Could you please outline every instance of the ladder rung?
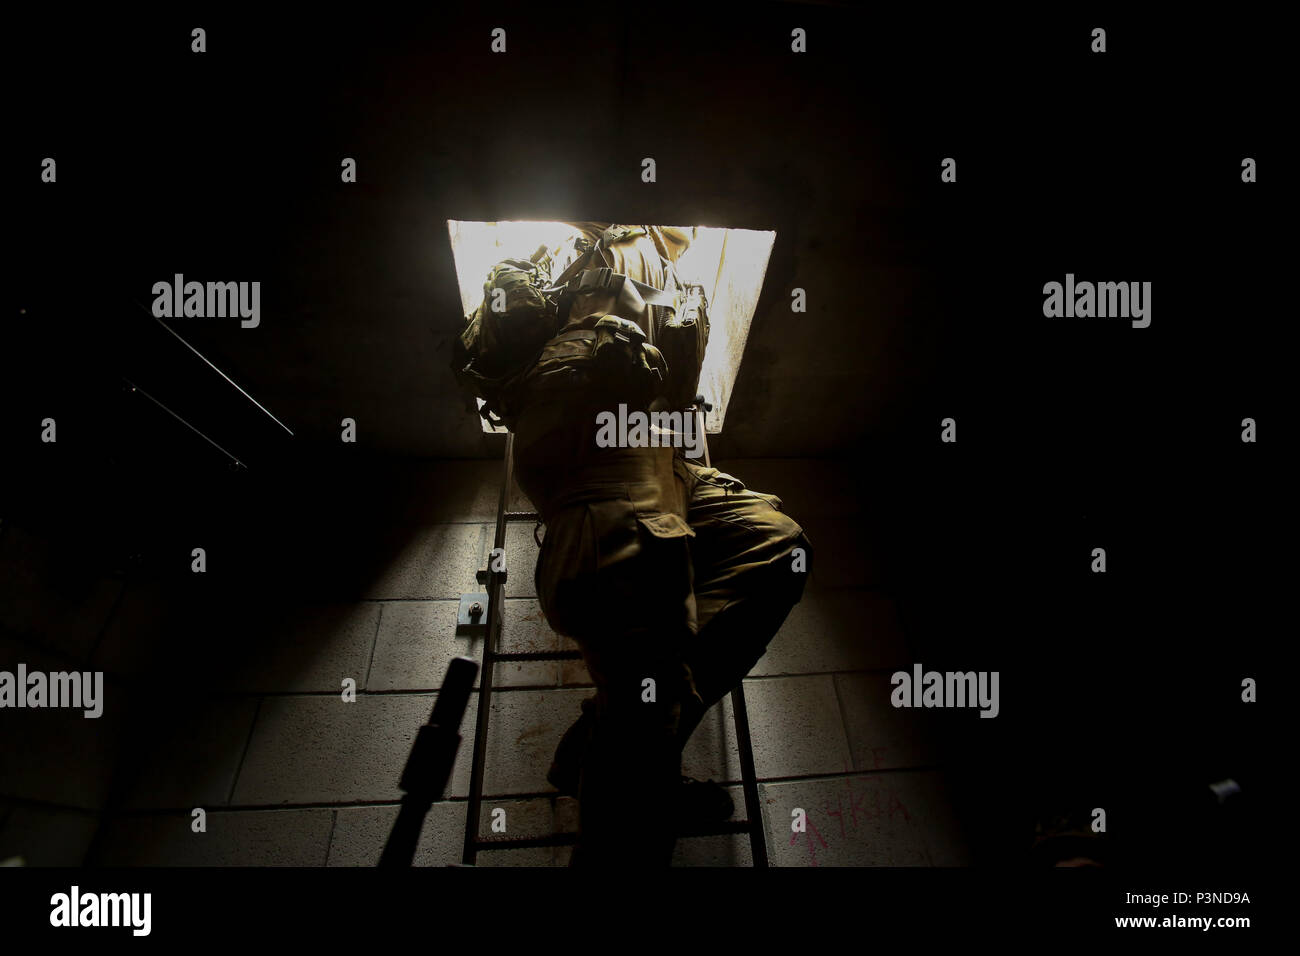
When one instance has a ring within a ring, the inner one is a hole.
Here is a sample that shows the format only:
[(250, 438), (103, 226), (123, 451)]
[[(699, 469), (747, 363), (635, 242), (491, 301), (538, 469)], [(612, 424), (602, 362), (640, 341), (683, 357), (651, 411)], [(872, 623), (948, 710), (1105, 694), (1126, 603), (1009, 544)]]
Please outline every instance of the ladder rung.
[(559, 651), (492, 653), (492, 661), (499, 662), (575, 660), (582, 658), (581, 652), (577, 650)]
[[(475, 841), (475, 849), (479, 851), (517, 849), (572, 845), (577, 844), (578, 834), (571, 832), (562, 832), (546, 836), (530, 838), (480, 838)], [(750, 824), (746, 821), (728, 821), (707, 827), (691, 828), (678, 831), (677, 837), (684, 838), (745, 833), (750, 832)]]
[(578, 834), (570, 832), (565, 832), (534, 838), (511, 838), (489, 839), (480, 838), (475, 841), (475, 849), (480, 851), (531, 848), (577, 844)]
[[(475, 848), (480, 851), (533, 848), (577, 844), (578, 834), (571, 832), (561, 832), (542, 837), (526, 838), (480, 838), (475, 841)], [(677, 837), (686, 838), (743, 833), (750, 832), (750, 824), (746, 821), (728, 821), (707, 827), (691, 828), (678, 831)]]

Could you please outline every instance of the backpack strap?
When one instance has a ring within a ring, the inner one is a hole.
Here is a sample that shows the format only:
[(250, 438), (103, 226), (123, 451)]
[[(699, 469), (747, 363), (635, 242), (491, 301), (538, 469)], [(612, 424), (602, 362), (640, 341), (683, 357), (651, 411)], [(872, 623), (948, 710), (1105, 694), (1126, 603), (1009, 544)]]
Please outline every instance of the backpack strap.
[[(572, 278), (584, 270), (592, 257), (599, 252), (603, 261), (603, 253), (610, 245), (625, 239), (647, 234), (644, 229), (614, 224), (605, 229), (597, 241), (584, 251), (554, 282), (552, 287), (545, 291), (558, 291)], [(589, 240), (580, 240), (580, 242), (589, 242)]]
[(580, 275), (572, 277), (562, 288), (574, 295), (585, 294), (608, 289), (616, 293), (622, 285), (627, 284), (636, 289), (646, 304), (672, 306), (675, 300), (674, 294), (637, 281), (621, 273), (615, 273), (608, 267), (600, 267), (595, 269), (588, 269)]
[(643, 227), (614, 224), (606, 228), (597, 241), (588, 248), (548, 287), (542, 290), (543, 294), (555, 297), (556, 311), (562, 324), (568, 320), (569, 308), (574, 298), (579, 295), (603, 291), (611, 292), (617, 300), (624, 299), (624, 287), (631, 287), (639, 297), (639, 303), (633, 298), (624, 304), (648, 308), (649, 341), (654, 345), (658, 330), (676, 308), (680, 284), (675, 269), (669, 261), (660, 256), (665, 272), (667, 289), (660, 289), (613, 271), (609, 264), (592, 268), (589, 264), (598, 253), (602, 261), (609, 263), (603, 252), (614, 243), (649, 234)]

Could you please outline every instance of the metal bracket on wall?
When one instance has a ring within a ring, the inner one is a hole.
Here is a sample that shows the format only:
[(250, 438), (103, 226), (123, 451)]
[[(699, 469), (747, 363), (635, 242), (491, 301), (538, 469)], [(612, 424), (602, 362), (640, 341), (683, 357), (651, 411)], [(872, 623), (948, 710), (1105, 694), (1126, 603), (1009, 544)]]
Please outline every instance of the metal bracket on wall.
[(460, 594), (457, 622), (457, 635), (473, 635), (477, 636), (486, 633), (488, 619), (487, 614), (490, 598), (486, 592)]

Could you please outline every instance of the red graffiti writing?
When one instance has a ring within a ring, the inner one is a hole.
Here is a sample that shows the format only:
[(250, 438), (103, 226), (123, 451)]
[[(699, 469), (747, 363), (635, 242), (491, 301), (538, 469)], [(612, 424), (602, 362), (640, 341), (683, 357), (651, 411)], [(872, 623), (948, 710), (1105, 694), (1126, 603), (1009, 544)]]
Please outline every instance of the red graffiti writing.
[[(822, 824), (833, 837), (836, 826), (842, 839), (865, 839), (867, 822), (875, 820), (900, 820), (909, 825), (913, 817), (892, 784), (886, 784), (878, 778), (857, 777), (844, 779), (844, 789), (836, 791), (834, 804), (827, 803), (820, 808), (820, 813), (829, 819)], [(830, 843), (814, 819), (815, 808), (807, 812), (805, 832), (792, 832), (789, 846), (795, 846), (802, 835), (805, 839), (809, 853), (811, 866), (818, 866), (818, 849), (830, 849)]]

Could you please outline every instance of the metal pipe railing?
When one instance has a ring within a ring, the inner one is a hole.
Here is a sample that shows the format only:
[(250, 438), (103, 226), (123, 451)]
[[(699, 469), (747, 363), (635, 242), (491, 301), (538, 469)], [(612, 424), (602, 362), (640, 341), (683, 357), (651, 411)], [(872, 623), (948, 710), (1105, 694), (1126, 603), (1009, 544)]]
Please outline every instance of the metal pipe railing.
[[(489, 559), (486, 574), (488, 601), (482, 664), (479, 681), (479, 693), (469, 797), (461, 863), (468, 866), (474, 865), (479, 842), (477, 838), (482, 799), (487, 743), (487, 732), (496, 644), (501, 626), (501, 605), (504, 582), (509, 569), (494, 571), (495, 562)], [(493, 547), (504, 552), (510, 490), (513, 480), (513, 432), (507, 432), (505, 445), (502, 488), (500, 492)]]

